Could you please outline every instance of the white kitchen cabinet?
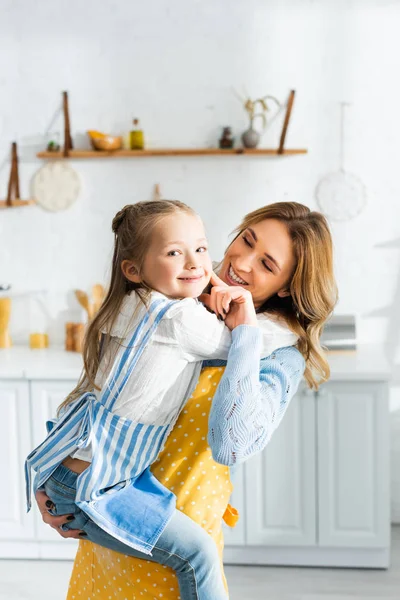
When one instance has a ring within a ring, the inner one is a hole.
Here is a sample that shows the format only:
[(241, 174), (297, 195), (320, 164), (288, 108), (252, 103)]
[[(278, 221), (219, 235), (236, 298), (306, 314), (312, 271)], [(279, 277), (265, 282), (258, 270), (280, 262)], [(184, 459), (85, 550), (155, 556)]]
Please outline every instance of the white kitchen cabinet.
[(0, 556), (4, 556), (4, 544), (8, 541), (15, 543), (20, 541), (33, 540), (35, 535), (33, 519), (27, 515), (26, 510), (24, 470), (24, 461), (31, 448), (31, 419), (29, 397), (29, 383), (22, 381), (9, 380), (0, 382), (0, 404), (1, 410), (0, 433), (0, 451), (1, 479), (2, 483), (0, 497)]
[(246, 492), (246, 542), (250, 545), (273, 546), (307, 546), (316, 544), (316, 531), (315, 430), (315, 395), (303, 387), (292, 400), (281, 423), (264, 452), (260, 453), (247, 462), (245, 466)]
[[(33, 447), (37, 446), (45, 439), (46, 433), (45, 423), (56, 416), (57, 410), (62, 401), (66, 398), (76, 384), (75, 381), (62, 380), (58, 381), (37, 380), (30, 383), (31, 389), (33, 442)], [(43, 523), (42, 518), (37, 507), (36, 502), (33, 502), (32, 509), (34, 516), (36, 531), (36, 539), (41, 542), (49, 542), (40, 545), (40, 556), (44, 558), (72, 558), (76, 550), (77, 542), (74, 540), (66, 540), (60, 537), (56, 531)]]
[(33, 498), (32, 511), (27, 514), (24, 469), (25, 459), (32, 449), (42, 441), (46, 435), (45, 421), (54, 415), (57, 407), (74, 385), (74, 381), (37, 381), (31, 382), (24, 380), (0, 379), (0, 403), (2, 414), (0, 425), (0, 453), (1, 477), (3, 484), (0, 496), (0, 558), (73, 558), (78, 543), (74, 540), (64, 540), (51, 528), (44, 525)]
[(55, 417), (59, 406), (72, 390), (75, 385), (74, 381), (63, 380), (59, 381), (35, 380), (30, 383), (31, 389), (31, 399), (34, 410), (32, 415), (33, 433), (33, 442), (34, 446), (39, 445), (44, 439), (47, 433), (45, 425), (46, 421)]
[(319, 547), (385, 547), (389, 538), (390, 508), (389, 471), (389, 424), (388, 395), (385, 383), (341, 382), (333, 382), (325, 385), (317, 395), (318, 426), (318, 449)]
[[(235, 529), (225, 528), (225, 562), (240, 564), (270, 564), (316, 566), (388, 567), (390, 555), (388, 390), (387, 383), (389, 373), (381, 352), (374, 348), (369, 352), (359, 351), (353, 355), (330, 356), (332, 380), (315, 393), (302, 387), (292, 400), (283, 421), (265, 450), (237, 469), (233, 476), (234, 490), (231, 502), (239, 511), (240, 518)], [(29, 352), (25, 349), (11, 349), (0, 356), (0, 400), (3, 411), (0, 426), (0, 458), (4, 485), (0, 497), (0, 558), (74, 558), (76, 540), (64, 540), (42, 523), (40, 515), (26, 514), (23, 464), (26, 456), (45, 436), (45, 421), (55, 415), (58, 406), (75, 385), (81, 368), (81, 357), (60, 351)]]
[[(245, 508), (245, 541), (240, 549), (226, 537), (225, 562), (239, 564), (269, 564), (323, 566), (372, 567), (385, 568), (389, 566), (390, 552), (389, 419), (387, 382), (383, 381), (334, 381), (323, 385), (317, 393), (301, 388), (292, 400), (281, 424), (266, 449), (243, 465), (243, 476), (235, 484), (235, 493), (239, 498), (244, 494)], [(243, 484), (245, 489), (236, 489)]]

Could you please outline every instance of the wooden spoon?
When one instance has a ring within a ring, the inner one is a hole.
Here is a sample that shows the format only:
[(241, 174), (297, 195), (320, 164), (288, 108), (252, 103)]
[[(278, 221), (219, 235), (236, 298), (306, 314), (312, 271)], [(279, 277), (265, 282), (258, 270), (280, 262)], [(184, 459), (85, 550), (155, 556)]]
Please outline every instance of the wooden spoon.
[(100, 284), (96, 284), (92, 287), (93, 307), (93, 314), (97, 313), (102, 303), (105, 293), (104, 287)]
[(80, 305), (87, 311), (89, 321), (91, 319), (93, 311), (93, 308), (89, 301), (89, 299), (87, 293), (81, 290), (75, 290), (75, 295)]

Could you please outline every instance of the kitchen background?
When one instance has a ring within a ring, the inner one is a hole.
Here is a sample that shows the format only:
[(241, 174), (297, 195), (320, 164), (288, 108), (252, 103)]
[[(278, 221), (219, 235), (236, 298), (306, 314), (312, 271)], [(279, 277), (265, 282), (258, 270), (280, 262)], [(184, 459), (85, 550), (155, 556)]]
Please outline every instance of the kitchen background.
[[(149, 147), (215, 147), (223, 126), (230, 125), (237, 140), (248, 125), (247, 116), (234, 91), (254, 97), (272, 94), (285, 101), (291, 88), (297, 91), (286, 147), (309, 148), (305, 156), (281, 157), (171, 157), (83, 161), (71, 163), (81, 179), (82, 190), (77, 202), (65, 212), (49, 213), (36, 206), (0, 211), (0, 282), (10, 283), (14, 294), (11, 333), (15, 343), (26, 343), (35, 318), (27, 308), (28, 296), (16, 294), (45, 289), (43, 299), (51, 315), (49, 330), (51, 344), (64, 344), (64, 322), (80, 312), (71, 290), (88, 289), (96, 282), (105, 282), (112, 245), (111, 218), (123, 204), (151, 198), (154, 184), (159, 183), (164, 197), (182, 199), (200, 212), (206, 224), (214, 258), (222, 256), (228, 235), (244, 213), (269, 202), (293, 199), (316, 209), (315, 188), (321, 177), (339, 167), (340, 137), (340, 103), (346, 101), (345, 166), (365, 183), (368, 203), (357, 219), (332, 223), (340, 298), (337, 314), (356, 314), (358, 343), (384, 343), (393, 372), (391, 395), (393, 521), (400, 522), (400, 261), (400, 185), (397, 161), (399, 135), (397, 74), (400, 67), (399, 2), (386, 0), (248, 0), (244, 2), (228, 0), (163, 0), (131, 3), (108, 0), (42, 0), (34, 6), (24, 0), (0, 0), (0, 196), (5, 197), (8, 182), (10, 141), (19, 141), (21, 197), (29, 197), (29, 180), (43, 163), (36, 158), (64, 89), (69, 91), (72, 134), (77, 143), (88, 129), (128, 134), (133, 117), (139, 117)], [(277, 147), (283, 116), (279, 116), (264, 134), (261, 146)], [(62, 133), (62, 116), (50, 129)]]

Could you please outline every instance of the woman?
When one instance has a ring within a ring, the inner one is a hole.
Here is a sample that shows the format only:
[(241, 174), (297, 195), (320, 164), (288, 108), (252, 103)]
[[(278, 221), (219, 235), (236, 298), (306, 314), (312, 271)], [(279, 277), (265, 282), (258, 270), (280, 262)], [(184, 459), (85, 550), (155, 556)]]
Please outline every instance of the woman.
[[(259, 319), (266, 313), (269, 318), (283, 319), (298, 336), (297, 348), (291, 347), (281, 349), (259, 362), (260, 345), (255, 339), (253, 360), (240, 361), (229, 358), (225, 368), (208, 365), (203, 369), (196, 390), (188, 402), (152, 471), (157, 478), (177, 495), (177, 507), (206, 529), (218, 545), (222, 555), (222, 518), (233, 521), (228, 502), (232, 489), (228, 467), (242, 462), (265, 447), (281, 420), (289, 402), (296, 390), (303, 374), (309, 385), (316, 388), (329, 377), (329, 367), (320, 347), (319, 338), (324, 323), (332, 311), (337, 297), (332, 264), (332, 241), (324, 216), (296, 203), (277, 203), (250, 213), (236, 231), (236, 236), (228, 248), (218, 272), (222, 282), (202, 299), (215, 311), (221, 306), (225, 286), (241, 285), (250, 293)], [(179, 598), (174, 572), (148, 561), (129, 558), (82, 541), (76, 558), (68, 597), (113, 598), (167, 598), (171, 600)], [(37, 498), (44, 521), (57, 528), (68, 521), (65, 517), (52, 517), (47, 513), (46, 498), (39, 494)], [(231, 322), (240, 316), (241, 307), (233, 304), (227, 316)], [(239, 329), (232, 343), (239, 345), (244, 343)], [(78, 537), (79, 532), (64, 532), (57, 529), (65, 537)], [(233, 398), (231, 405), (227, 407), (226, 398)], [(232, 396), (232, 385), (236, 393)]]

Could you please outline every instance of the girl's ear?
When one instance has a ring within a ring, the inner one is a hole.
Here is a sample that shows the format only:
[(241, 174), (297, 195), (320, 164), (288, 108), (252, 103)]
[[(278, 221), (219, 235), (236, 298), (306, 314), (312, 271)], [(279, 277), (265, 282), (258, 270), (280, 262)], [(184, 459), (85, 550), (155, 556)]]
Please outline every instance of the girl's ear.
[(136, 267), (133, 262), (128, 260), (124, 260), (121, 264), (121, 269), (126, 279), (134, 283), (141, 283), (141, 280)]
[(277, 293), (278, 297), (282, 298), (290, 296), (290, 291), (285, 289), (282, 289)]

